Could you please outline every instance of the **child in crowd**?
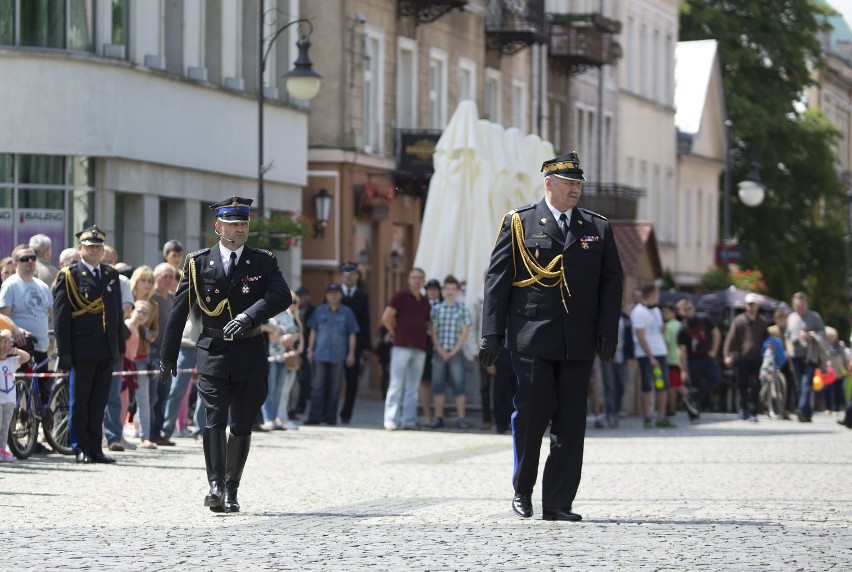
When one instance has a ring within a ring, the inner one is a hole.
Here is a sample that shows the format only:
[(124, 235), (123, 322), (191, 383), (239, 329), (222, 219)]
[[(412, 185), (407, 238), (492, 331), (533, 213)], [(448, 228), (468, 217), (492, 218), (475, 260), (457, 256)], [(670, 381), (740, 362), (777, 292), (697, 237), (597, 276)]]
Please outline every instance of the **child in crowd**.
[[(31, 356), (22, 349), (14, 348), (12, 342), (12, 334), (10, 330), (4, 328), (0, 333), (0, 436), (8, 436), (16, 401), (15, 378), (15, 372), (21, 365), (29, 362)], [(6, 448), (6, 441), (4, 437), (0, 442), (0, 462), (12, 462), (17, 459)]]
[[(136, 300), (129, 318), (124, 321), (131, 334), (125, 342), (124, 369), (129, 371), (136, 370), (138, 366), (136, 360), (140, 337), (140, 330), (148, 322), (152, 309), (151, 303), (144, 300)], [(135, 393), (139, 386), (139, 382), (136, 374), (123, 377), (121, 392), (121, 421), (126, 420), (130, 399), (130, 394)], [(143, 439), (142, 448), (156, 449), (156, 445)]]
[(664, 337), (667, 348), (668, 379), (667, 416), (675, 416), (678, 403), (678, 396), (685, 397), (688, 391), (683, 383), (679, 362), (678, 335), (682, 324), (678, 318), (675, 304), (665, 304), (662, 308), (662, 314), (665, 326)]

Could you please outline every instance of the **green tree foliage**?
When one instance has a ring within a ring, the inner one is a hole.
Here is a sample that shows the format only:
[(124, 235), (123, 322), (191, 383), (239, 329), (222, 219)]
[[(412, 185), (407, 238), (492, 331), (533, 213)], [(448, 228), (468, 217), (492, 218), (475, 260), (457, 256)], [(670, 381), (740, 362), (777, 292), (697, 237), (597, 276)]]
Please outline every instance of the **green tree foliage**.
[[(811, 70), (819, 68), (823, 62), (818, 36), (831, 9), (815, 0), (687, 0), (681, 3), (680, 26), (681, 40), (717, 39), (728, 113), (733, 125), (733, 180), (731, 202), (731, 229), (747, 253), (747, 265), (763, 270), (770, 296), (787, 301), (795, 290), (808, 291), (812, 307), (819, 309), (843, 298), (845, 198), (837, 173), (833, 146), (840, 134), (819, 110), (800, 110), (806, 88), (812, 84)], [(768, 190), (763, 204), (753, 209), (742, 204), (737, 197), (736, 182), (746, 178), (752, 160), (761, 163), (760, 175)]]

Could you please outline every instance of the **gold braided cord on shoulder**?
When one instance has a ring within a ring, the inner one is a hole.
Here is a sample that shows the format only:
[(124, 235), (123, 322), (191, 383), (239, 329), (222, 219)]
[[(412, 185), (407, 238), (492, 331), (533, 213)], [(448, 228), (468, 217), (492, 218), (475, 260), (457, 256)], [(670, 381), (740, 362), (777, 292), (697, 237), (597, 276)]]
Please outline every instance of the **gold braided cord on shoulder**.
[[(512, 215), (512, 237), (513, 251), (517, 243), (517, 250), (530, 278), (513, 282), (512, 285), (518, 287), (526, 287), (536, 284), (545, 287), (559, 287), (561, 299), (565, 312), (569, 313), (565, 301), (565, 292), (570, 298), (571, 294), (564, 273), (563, 254), (556, 256), (546, 267), (542, 267), (537, 260), (524, 245), (524, 229), (519, 213), (515, 212)], [(544, 282), (550, 279), (554, 282)]]
[(190, 271), (189, 281), (191, 282), (188, 288), (189, 306), (192, 307), (191, 296), (193, 291), (195, 292), (197, 303), (202, 312), (209, 316), (214, 317), (218, 316), (223, 313), (224, 309), (228, 308), (228, 315), (233, 318), (229, 299), (225, 298), (212, 310), (207, 307), (198, 289), (197, 273), (195, 263), (195, 259), (191, 258), (189, 263)]
[(75, 318), (87, 313), (94, 314), (101, 313), (103, 330), (106, 331), (106, 321), (104, 301), (102, 295), (95, 300), (90, 301), (81, 296), (77, 289), (76, 283), (70, 271), (70, 268), (66, 266), (61, 269), (64, 274), (66, 282), (66, 293), (72, 309), (71, 316)]

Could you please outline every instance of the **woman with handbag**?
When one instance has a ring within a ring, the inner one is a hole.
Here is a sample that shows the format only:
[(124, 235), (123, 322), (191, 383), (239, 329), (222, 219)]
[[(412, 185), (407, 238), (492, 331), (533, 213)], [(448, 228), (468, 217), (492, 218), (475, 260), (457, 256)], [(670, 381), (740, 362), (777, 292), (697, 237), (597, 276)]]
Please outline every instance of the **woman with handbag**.
[(288, 410), (290, 394), (301, 365), (300, 354), (304, 344), (301, 321), (298, 316), (298, 297), (295, 292), (291, 292), (293, 301), (290, 307), (270, 320), (263, 328), (269, 335), (269, 347), (270, 365), (268, 379), (268, 396), (262, 407), (264, 422), (263, 427), (268, 430), (275, 429), (284, 429), (297, 430), (299, 426), (289, 419)]

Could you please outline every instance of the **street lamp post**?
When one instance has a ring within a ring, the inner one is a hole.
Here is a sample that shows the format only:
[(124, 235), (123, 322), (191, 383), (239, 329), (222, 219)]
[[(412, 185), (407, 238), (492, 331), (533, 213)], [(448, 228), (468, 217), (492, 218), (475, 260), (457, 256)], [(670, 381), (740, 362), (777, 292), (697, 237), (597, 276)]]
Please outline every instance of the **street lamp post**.
[(259, 8), (257, 51), (258, 55), (257, 78), (258, 124), (258, 163), (257, 180), (258, 216), (263, 217), (265, 212), (264, 189), (264, 175), (266, 170), (264, 166), (264, 100), (263, 77), (269, 52), (276, 39), (290, 26), (303, 24), (308, 27), (307, 33), (302, 35), (297, 42), (298, 55), (294, 65), (294, 69), (285, 74), (287, 91), (292, 97), (306, 101), (311, 99), (318, 91), (322, 76), (315, 71), (308, 56), (308, 50), (311, 44), (308, 38), (312, 33), (313, 27), (309, 20), (302, 18), (289, 22), (278, 29), (266, 42), (263, 34), (265, 12)]
[[(725, 121), (727, 147), (726, 156), (726, 166), (724, 178), (723, 223), (722, 249), (721, 258), (723, 269), (727, 272), (729, 261), (728, 244), (731, 240), (730, 217), (730, 209), (733, 161), (732, 156), (732, 129), (733, 123), (729, 120)], [(762, 202), (765, 195), (765, 189), (760, 179), (759, 170), (760, 164), (753, 160), (750, 164), (750, 170), (745, 180), (738, 183), (738, 195), (742, 203), (749, 207), (758, 207)]]

